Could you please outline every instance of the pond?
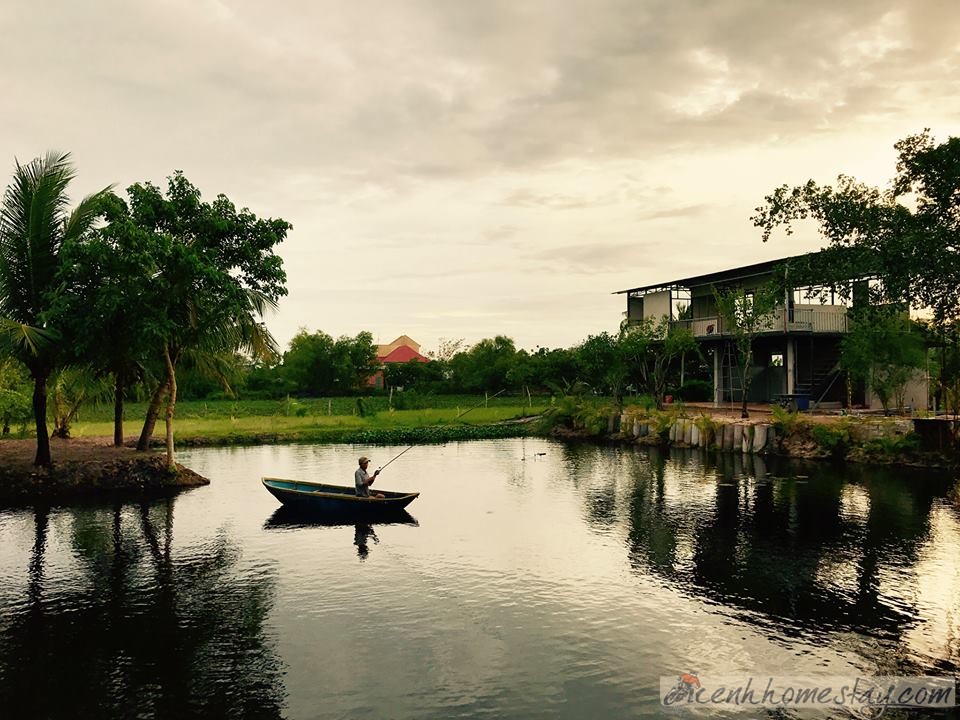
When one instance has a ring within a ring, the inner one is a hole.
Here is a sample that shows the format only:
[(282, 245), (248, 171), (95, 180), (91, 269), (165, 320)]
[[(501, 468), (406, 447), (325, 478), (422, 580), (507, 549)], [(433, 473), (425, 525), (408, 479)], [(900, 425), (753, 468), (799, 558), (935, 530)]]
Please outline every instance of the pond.
[(0, 705), (11, 717), (312, 718), (625, 718), (658, 716), (659, 678), (684, 672), (781, 675), (954, 674), (960, 666), (960, 510), (948, 499), (956, 480), (936, 473), (846, 466), (779, 464), (757, 458), (517, 439), (416, 447), (388, 468), (374, 487), (421, 492), (403, 523), (328, 525), (288, 516), (260, 484), (262, 474), (351, 485), (357, 455), (368, 454), (378, 466), (404, 448), (302, 445), (190, 450), (179, 460), (212, 480), (212, 485), (149, 503), (0, 511)]

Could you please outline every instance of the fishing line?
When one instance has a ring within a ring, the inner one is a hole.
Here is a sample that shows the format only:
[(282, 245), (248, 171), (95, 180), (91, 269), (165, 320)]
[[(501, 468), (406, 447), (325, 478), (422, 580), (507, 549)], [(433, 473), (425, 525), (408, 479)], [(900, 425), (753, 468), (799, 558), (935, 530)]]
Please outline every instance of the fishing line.
[[(481, 401), (475, 405), (460, 413), (451, 420), (440, 424), (439, 427), (441, 427), (448, 423), (456, 421), (471, 411), (477, 408), (481, 405), (487, 403), (489, 399), (495, 398), (506, 391), (504, 389), (491, 396), (486, 397)], [(393, 462), (407, 452), (417, 446), (417, 444), (413, 444), (392, 458), (376, 471), (382, 473), (383, 470)]]

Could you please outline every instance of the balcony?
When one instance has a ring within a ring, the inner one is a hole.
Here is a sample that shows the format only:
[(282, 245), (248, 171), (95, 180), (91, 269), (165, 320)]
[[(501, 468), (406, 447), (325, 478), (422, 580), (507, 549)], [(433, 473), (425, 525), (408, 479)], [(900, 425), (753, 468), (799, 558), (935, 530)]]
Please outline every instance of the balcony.
[[(783, 333), (806, 333), (839, 334), (846, 333), (848, 329), (846, 307), (841, 306), (799, 305), (792, 310), (792, 320), (788, 320), (785, 310), (781, 308), (773, 312), (767, 317), (762, 334)], [(693, 319), (674, 321), (674, 326), (690, 328), (696, 338), (704, 338), (725, 336), (729, 333), (722, 318), (714, 316)]]

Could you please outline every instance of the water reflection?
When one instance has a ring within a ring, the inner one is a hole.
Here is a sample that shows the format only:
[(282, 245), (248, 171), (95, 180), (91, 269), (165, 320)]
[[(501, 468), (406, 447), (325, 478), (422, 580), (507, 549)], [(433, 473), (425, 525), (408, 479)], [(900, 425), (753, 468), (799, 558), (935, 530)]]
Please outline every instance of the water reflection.
[[(611, 474), (609, 458), (591, 448), (570, 446), (565, 457), (575, 483), (581, 477), (586, 486), (580, 488), (585, 517), (596, 532), (606, 533), (622, 508), (628, 519), (627, 552), (634, 572), (656, 576), (688, 594), (722, 606), (732, 616), (766, 628), (777, 642), (853, 632), (898, 644), (918, 624), (932, 620), (917, 603), (917, 595), (943, 581), (939, 574), (922, 571), (921, 558), (931, 539), (931, 518), (952, 483), (948, 477), (888, 468), (793, 464), (775, 459), (688, 451), (623, 453), (618, 459), (619, 470)], [(590, 485), (588, 480), (605, 474), (610, 482)], [(913, 657), (925, 665), (937, 658)]]
[[(687, 670), (731, 674), (757, 671), (809, 675), (902, 669), (940, 674), (960, 668), (960, 512), (944, 498), (952, 479), (870, 469), (780, 464), (746, 457), (565, 444), (527, 439), (426, 446), (405, 456), (405, 471), (422, 493), (413, 512), (383, 521), (322, 519), (281, 509), (260, 483), (259, 475), (338, 477), (350, 472), (365, 448), (297, 446), (192, 450), (188, 462), (214, 483), (173, 502), (47, 511), (0, 511), (0, 717), (288, 717), (293, 718), (656, 717), (659, 675)], [(455, 481), (435, 470), (455, 466)]]
[(280, 506), (268, 519), (264, 524), (264, 529), (295, 530), (313, 527), (340, 527), (353, 525), (354, 529), (353, 543), (357, 549), (357, 554), (360, 560), (366, 560), (370, 553), (370, 543), (379, 544), (380, 540), (375, 531), (376, 525), (405, 525), (419, 527), (417, 520), (405, 510), (394, 511), (377, 519), (361, 522), (354, 518), (333, 516), (315, 513), (287, 506)]
[[(0, 705), (14, 717), (128, 717), (139, 714), (163, 718), (280, 717), (284, 703), (283, 666), (264, 627), (273, 602), (275, 576), (268, 568), (247, 574), (238, 571), (239, 547), (223, 532), (206, 542), (175, 549), (173, 538), (174, 498), (137, 506), (89, 507), (50, 511), (38, 508), (34, 513), (35, 539), (27, 570), (29, 581), (25, 599), (6, 605), (0, 626)], [(66, 548), (55, 557), (50, 555), (51, 516), (55, 516), (59, 547)]]
[[(264, 529), (289, 530), (313, 527), (332, 527), (356, 525), (359, 519), (347, 516), (333, 516), (309, 512), (286, 506), (281, 506), (273, 512), (264, 524)], [(370, 520), (367, 524), (371, 526), (400, 524), (418, 527), (419, 523), (410, 513), (404, 510), (399, 510), (378, 518)]]
[(357, 553), (361, 560), (366, 559), (369, 553), (368, 542), (372, 540), (375, 544), (379, 544), (379, 539), (371, 525), (358, 523), (355, 527), (354, 543), (357, 547)]

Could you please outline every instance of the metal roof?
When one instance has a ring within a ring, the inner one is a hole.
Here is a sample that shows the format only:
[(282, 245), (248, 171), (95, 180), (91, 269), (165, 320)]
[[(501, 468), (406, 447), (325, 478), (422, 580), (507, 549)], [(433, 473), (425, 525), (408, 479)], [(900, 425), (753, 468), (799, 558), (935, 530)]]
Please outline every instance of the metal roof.
[(668, 281), (617, 291), (612, 294), (619, 294), (649, 291), (677, 287), (692, 288), (738, 280), (769, 274), (775, 266), (806, 256), (804, 255), (796, 255), (716, 272)]

